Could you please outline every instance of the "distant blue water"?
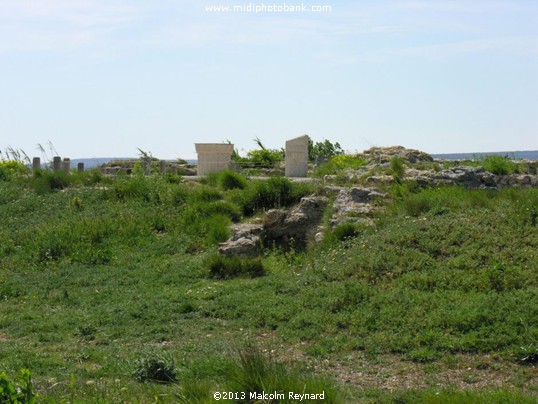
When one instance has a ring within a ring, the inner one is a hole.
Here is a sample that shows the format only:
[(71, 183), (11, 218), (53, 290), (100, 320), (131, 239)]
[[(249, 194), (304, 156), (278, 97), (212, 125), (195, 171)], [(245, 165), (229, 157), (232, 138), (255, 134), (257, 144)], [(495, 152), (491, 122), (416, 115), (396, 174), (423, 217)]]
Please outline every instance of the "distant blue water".
[(435, 159), (446, 159), (457, 160), (474, 159), (484, 157), (490, 155), (496, 155), (507, 156), (514, 159), (519, 159), (538, 160), (538, 150), (533, 151), (521, 151), (499, 152), (488, 152), (466, 153), (460, 153), (438, 154), (430, 154)]

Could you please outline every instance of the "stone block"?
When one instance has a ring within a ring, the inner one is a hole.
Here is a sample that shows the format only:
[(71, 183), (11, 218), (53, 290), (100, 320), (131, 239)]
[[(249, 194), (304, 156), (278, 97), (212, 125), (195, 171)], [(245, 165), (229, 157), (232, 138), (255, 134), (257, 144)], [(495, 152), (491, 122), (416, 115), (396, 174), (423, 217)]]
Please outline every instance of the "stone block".
[(60, 156), (57, 156), (53, 157), (53, 170), (56, 171), (60, 171), (62, 167), (62, 160)]
[(197, 143), (195, 145), (198, 156), (197, 174), (201, 176), (209, 174), (209, 173), (218, 172), (229, 168), (231, 163), (231, 157), (233, 150), (233, 144), (203, 143)]
[(306, 177), (308, 170), (308, 149), (309, 137), (306, 135), (286, 141), (285, 173), (286, 177)]

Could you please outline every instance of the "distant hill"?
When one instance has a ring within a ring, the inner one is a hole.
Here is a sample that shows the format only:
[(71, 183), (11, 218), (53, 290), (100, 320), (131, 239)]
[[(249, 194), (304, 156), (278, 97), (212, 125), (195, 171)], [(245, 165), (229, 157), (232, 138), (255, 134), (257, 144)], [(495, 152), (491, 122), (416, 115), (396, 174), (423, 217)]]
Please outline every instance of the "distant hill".
[(538, 160), (538, 150), (533, 151), (518, 151), (496, 152), (488, 152), (466, 153), (460, 153), (438, 154), (430, 154), (435, 159), (443, 159), (458, 160), (473, 159), (483, 157), (490, 155), (496, 155), (507, 156), (511, 158), (517, 159), (521, 159)]

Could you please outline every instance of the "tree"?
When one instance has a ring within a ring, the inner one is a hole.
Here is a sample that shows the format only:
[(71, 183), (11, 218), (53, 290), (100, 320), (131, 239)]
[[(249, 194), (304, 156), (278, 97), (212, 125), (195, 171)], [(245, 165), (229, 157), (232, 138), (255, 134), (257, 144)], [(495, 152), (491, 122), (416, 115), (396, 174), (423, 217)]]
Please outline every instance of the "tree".
[(308, 148), (308, 153), (309, 161), (313, 162), (319, 159), (322, 160), (328, 160), (333, 157), (337, 155), (342, 155), (344, 152), (338, 142), (333, 143), (329, 140), (325, 140), (322, 142), (318, 142), (314, 143), (310, 138)]

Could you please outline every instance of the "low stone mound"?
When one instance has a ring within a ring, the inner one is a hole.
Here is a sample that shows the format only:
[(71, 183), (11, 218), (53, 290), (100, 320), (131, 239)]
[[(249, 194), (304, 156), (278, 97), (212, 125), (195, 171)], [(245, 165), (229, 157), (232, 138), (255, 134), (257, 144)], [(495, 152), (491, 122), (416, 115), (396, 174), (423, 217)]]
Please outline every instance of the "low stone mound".
[(368, 163), (376, 163), (381, 164), (390, 162), (393, 158), (398, 157), (408, 161), (411, 163), (429, 162), (433, 162), (433, 157), (427, 153), (414, 149), (408, 149), (402, 146), (393, 146), (389, 147), (373, 147), (363, 152), (362, 156), (366, 159)]
[(310, 196), (301, 198), (300, 203), (289, 210), (281, 209), (272, 209), (267, 212), (262, 223), (233, 225), (231, 229), (233, 236), (225, 242), (220, 244), (218, 251), (221, 255), (231, 256), (254, 257), (262, 253), (262, 246), (270, 247), (275, 246), (287, 250), (291, 248), (299, 250), (304, 249), (320, 222), (328, 202), (325, 197), (317, 196)]

